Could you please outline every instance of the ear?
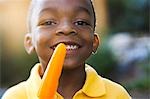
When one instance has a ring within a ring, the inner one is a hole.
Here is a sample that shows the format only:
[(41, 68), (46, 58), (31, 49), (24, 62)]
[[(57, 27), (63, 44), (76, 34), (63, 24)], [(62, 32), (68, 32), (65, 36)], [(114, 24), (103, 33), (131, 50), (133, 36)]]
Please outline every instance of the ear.
[(35, 49), (32, 42), (32, 34), (31, 33), (27, 33), (25, 36), (24, 41), (24, 46), (28, 54), (31, 54)]
[(93, 52), (95, 53), (96, 52), (99, 45), (100, 41), (99, 37), (97, 33), (94, 33), (94, 37), (93, 46)]

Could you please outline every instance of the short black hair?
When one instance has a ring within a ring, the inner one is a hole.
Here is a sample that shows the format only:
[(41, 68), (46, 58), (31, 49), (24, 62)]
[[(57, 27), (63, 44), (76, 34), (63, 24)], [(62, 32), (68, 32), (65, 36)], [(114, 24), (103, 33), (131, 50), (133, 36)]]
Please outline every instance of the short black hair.
[[(31, 32), (31, 19), (33, 11), (33, 9), (35, 5), (37, 0), (31, 0), (28, 13), (27, 24), (28, 28), (28, 32)], [(91, 4), (92, 9), (94, 17), (94, 30), (95, 32), (96, 22), (96, 15), (94, 7), (92, 0), (89, 0)]]

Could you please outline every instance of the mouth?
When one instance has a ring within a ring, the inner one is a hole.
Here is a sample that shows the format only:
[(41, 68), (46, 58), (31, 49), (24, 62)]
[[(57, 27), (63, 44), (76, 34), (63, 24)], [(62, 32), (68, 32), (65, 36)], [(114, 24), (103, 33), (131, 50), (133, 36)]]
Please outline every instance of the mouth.
[(69, 51), (77, 50), (82, 47), (81, 46), (81, 45), (75, 42), (69, 42), (71, 41), (67, 42), (60, 42), (56, 44), (51, 47), (54, 51), (56, 47), (56, 46), (61, 43), (64, 43), (66, 46), (66, 50)]

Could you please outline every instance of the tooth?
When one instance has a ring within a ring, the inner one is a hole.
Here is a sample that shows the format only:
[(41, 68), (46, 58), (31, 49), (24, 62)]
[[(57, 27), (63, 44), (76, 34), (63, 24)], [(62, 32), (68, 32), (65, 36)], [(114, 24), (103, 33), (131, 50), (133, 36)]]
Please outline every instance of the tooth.
[(66, 49), (69, 50), (74, 50), (78, 48), (78, 46), (76, 45), (66, 45)]
[(66, 45), (66, 49), (70, 49), (70, 46), (68, 45)]
[(76, 49), (76, 45), (75, 46), (74, 44), (73, 49)]
[(75, 46), (72, 46), (72, 49), (75, 49)]
[(75, 46), (71, 45), (71, 49), (74, 49), (74, 47)]
[(78, 49), (78, 46), (76, 44), (75, 48)]

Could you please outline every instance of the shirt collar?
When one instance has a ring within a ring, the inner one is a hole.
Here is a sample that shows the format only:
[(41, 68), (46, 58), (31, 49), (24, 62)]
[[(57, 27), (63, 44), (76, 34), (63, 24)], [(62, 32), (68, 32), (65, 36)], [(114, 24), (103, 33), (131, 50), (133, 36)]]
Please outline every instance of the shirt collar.
[(87, 96), (94, 97), (98, 97), (104, 95), (106, 92), (105, 85), (102, 79), (103, 78), (99, 76), (93, 68), (86, 64), (85, 69), (86, 73), (87, 77), (86, 75), (86, 80), (84, 85), (82, 89), (82, 90)]
[(39, 74), (40, 66), (41, 66), (40, 63), (37, 63), (32, 69), (30, 73), (30, 76), (28, 80), (26, 81), (28, 82), (27, 85), (28, 83), (27, 88), (28, 92), (27, 90), (28, 97), (31, 97), (29, 98), (34, 97), (34, 98), (35, 99), (36, 96), (37, 98), (37, 95), (39, 88), (41, 84), (41, 78)]
[[(29, 85), (27, 87), (28, 91), (27, 92), (29, 99), (39, 99), (38, 96), (38, 92), (42, 82), (42, 80), (39, 74), (40, 68), (41, 68), (41, 64), (39, 63), (37, 63), (32, 69), (30, 73), (30, 76), (27, 82), (29, 82), (27, 84)], [(55, 97), (59, 96), (60, 97), (63, 99), (63, 97), (56, 92), (56, 93)]]
[[(88, 96), (93, 97), (98, 97), (104, 95), (106, 92), (104, 83), (102, 79), (103, 78), (99, 76), (93, 68), (86, 64), (85, 68), (86, 74), (86, 80), (84, 85), (82, 89), (81, 90), (82, 92)], [(39, 74), (40, 66), (41, 66), (39, 62), (38, 64), (37, 64), (32, 68), (30, 78), (29, 76), (28, 83), (28, 96), (31, 97), (38, 97), (33, 95), (37, 95), (39, 87), (40, 87), (41, 83), (41, 78)]]

